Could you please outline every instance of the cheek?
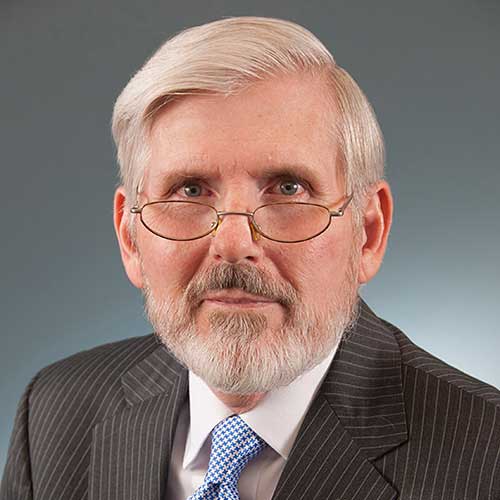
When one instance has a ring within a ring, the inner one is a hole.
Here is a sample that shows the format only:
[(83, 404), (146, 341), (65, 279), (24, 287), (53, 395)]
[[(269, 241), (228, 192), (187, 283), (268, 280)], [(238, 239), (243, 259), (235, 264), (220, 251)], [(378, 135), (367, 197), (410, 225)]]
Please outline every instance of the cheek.
[(190, 281), (198, 269), (207, 251), (206, 244), (200, 240), (200, 242), (175, 242), (158, 238), (155, 240), (151, 240), (142, 253), (142, 258), (144, 270), (152, 287), (156, 290), (163, 290), (168, 293), (177, 292), (182, 292)]
[(343, 240), (330, 237), (319, 238), (294, 245), (289, 245), (278, 248), (271, 258), (277, 263), (281, 275), (295, 287), (303, 296), (306, 301), (309, 296), (319, 300), (324, 296), (326, 300), (330, 291), (334, 292), (336, 288), (343, 280), (347, 268), (350, 248)]

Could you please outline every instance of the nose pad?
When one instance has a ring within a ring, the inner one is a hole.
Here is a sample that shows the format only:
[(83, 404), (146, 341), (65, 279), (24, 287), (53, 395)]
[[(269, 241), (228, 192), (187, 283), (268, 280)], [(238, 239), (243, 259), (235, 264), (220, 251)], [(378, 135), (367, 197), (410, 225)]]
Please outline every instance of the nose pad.
[(259, 240), (261, 236), (259, 232), (257, 231), (253, 222), (250, 216), (246, 214), (242, 213), (227, 213), (223, 214), (218, 214), (218, 220), (213, 229), (211, 233), (212, 237), (215, 237), (217, 231), (224, 220), (224, 217), (228, 215), (238, 215), (246, 217), (248, 221), (250, 228), (252, 236), (252, 240), (255, 242)]
[(250, 218), (249, 221), (249, 223), (252, 234), (253, 241), (257, 241), (259, 240), (261, 236), (259, 232), (257, 231), (253, 222)]

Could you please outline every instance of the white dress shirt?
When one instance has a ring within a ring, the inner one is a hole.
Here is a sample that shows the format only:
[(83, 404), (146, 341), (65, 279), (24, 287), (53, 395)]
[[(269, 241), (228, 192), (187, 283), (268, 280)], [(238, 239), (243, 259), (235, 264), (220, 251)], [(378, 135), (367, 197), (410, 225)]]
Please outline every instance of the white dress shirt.
[[(290, 385), (276, 389), (270, 392), (250, 411), (240, 414), (241, 418), (269, 445), (255, 458), (251, 460), (242, 472), (238, 486), (241, 500), (271, 500), (273, 494), (302, 422), (327, 371), (335, 354), (335, 349), (321, 363), (295, 380)], [(189, 399), (181, 409), (175, 435), (169, 469), (166, 500), (186, 500), (203, 483), (209, 462), (211, 443), (211, 430), (222, 420), (235, 413), (218, 399), (201, 378), (189, 372)]]

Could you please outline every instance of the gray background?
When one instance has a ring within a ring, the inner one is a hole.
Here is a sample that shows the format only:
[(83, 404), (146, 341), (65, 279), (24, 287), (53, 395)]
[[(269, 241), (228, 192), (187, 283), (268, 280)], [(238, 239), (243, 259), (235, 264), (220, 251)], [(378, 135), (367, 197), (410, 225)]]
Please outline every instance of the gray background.
[(222, 1), (84, 0), (0, 0), (2, 204), (0, 402), (0, 471), (3, 467), (17, 401), (32, 375), (48, 363), (97, 344), (151, 332), (142, 315), (141, 296), (128, 282), (122, 268), (112, 226), (112, 197), (117, 178), (109, 125), (113, 102), (129, 78), (166, 37), (188, 26), (231, 15), (267, 15), (295, 20), (315, 32), (364, 89), (375, 108), (386, 139), (388, 154), (387, 174), (394, 191), (396, 209), (393, 234), (382, 271), (361, 293), (378, 314), (398, 325), (417, 343), (460, 369), (500, 387), (498, 317), (500, 223), (500, 178), (498, 145), (500, 125), (500, 3), (496, 0), (411, 0), (266, 1)]

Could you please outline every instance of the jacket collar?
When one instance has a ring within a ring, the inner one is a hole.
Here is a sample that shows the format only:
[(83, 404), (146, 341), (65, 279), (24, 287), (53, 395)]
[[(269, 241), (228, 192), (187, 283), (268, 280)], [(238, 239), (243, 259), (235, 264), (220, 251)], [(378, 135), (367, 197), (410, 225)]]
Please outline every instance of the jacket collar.
[[(187, 395), (187, 384), (184, 378), (187, 378), (187, 371), (168, 351), (165, 347), (156, 340), (157, 344), (157, 348), (149, 355), (139, 363), (134, 366), (122, 376), (122, 385), (125, 397), (129, 405), (132, 406), (139, 404), (153, 397), (160, 395), (167, 397), (181, 397), (182, 401)], [(182, 387), (182, 393), (177, 394), (177, 390)]]
[(408, 439), (407, 432), (402, 379), (401, 356), (399, 346), (393, 334), (393, 327), (376, 316), (364, 301), (360, 300), (358, 319), (353, 330), (345, 335), (321, 388), (322, 393), (355, 443), (369, 460), (374, 461)]

